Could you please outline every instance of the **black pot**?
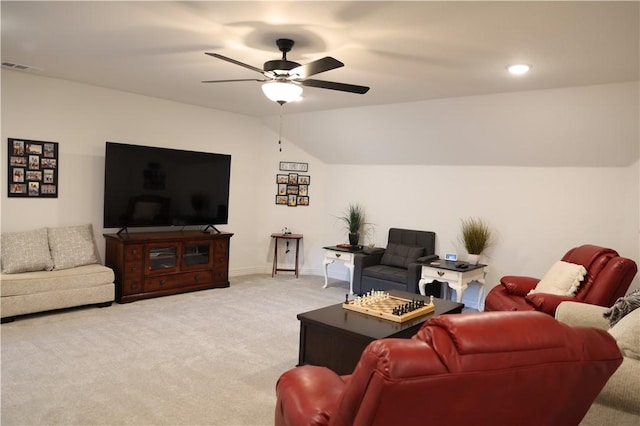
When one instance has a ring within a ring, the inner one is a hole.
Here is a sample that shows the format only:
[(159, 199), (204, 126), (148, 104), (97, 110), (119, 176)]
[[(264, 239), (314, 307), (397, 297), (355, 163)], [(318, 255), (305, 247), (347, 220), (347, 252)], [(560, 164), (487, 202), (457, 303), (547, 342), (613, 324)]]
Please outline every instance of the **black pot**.
[(349, 241), (350, 245), (355, 246), (357, 246), (359, 241), (359, 234), (357, 233), (349, 233)]

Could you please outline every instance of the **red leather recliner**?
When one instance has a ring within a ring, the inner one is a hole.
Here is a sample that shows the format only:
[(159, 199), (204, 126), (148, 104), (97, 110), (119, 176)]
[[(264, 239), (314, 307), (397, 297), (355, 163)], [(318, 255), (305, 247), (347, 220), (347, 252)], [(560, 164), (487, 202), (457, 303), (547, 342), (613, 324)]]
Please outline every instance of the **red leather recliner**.
[(565, 300), (609, 307), (620, 297), (624, 296), (637, 272), (637, 265), (633, 260), (621, 257), (614, 250), (593, 245), (583, 245), (569, 250), (561, 260), (566, 262), (583, 265), (587, 273), (575, 296), (563, 296), (540, 293), (528, 295), (529, 291), (535, 288), (540, 279), (523, 276), (505, 276), (501, 278), (500, 284), (490, 290), (485, 300), (485, 311), (521, 311), (534, 310), (541, 311), (553, 316), (558, 305)]
[(623, 361), (615, 340), (605, 331), (593, 328), (567, 326), (540, 312), (496, 312), (437, 316), (427, 321), (412, 339), (380, 339), (369, 344), (351, 376), (339, 376), (325, 367), (303, 366), (288, 371), (281, 376), (276, 387), (277, 401), (274, 425), (401, 426), (447, 425), (536, 426), (554, 425), (563, 426), (578, 425), (607, 380)]

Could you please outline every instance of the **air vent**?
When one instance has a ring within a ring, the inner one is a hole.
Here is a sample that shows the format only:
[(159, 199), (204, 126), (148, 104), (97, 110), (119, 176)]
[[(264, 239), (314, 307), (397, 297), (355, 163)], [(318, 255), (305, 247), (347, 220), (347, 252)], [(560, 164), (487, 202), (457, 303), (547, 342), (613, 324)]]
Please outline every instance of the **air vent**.
[(37, 73), (43, 71), (41, 70), (43, 69), (27, 65), (19, 64), (18, 64), (6, 61), (2, 61), (2, 67), (5, 68), (16, 70), (20, 71), (33, 72)]

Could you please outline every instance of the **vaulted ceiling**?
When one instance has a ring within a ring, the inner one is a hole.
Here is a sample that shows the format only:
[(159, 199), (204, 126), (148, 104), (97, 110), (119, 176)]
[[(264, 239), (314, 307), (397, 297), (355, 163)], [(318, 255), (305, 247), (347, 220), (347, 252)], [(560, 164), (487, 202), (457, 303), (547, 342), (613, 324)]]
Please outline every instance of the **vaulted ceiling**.
[[(1, 1), (2, 61), (30, 67), (28, 72), (252, 116), (310, 112), (349, 107), (391, 104), (423, 100), (632, 81), (639, 80), (639, 2), (475, 2), (319, 1), (273, 2), (213, 1), (159, 2), (141, 1), (119, 2)], [(217, 53), (260, 68), (265, 61), (281, 58), (274, 41), (284, 36), (296, 42), (287, 59), (305, 63), (329, 55), (341, 60), (346, 66), (314, 76), (319, 79), (371, 86), (369, 93), (362, 95), (305, 87), (302, 100), (282, 107), (266, 99), (257, 81), (205, 84), (201, 80), (262, 78), (250, 69), (207, 56), (205, 52)], [(530, 63), (534, 69), (526, 76), (514, 77), (505, 72), (506, 65), (518, 62)]]

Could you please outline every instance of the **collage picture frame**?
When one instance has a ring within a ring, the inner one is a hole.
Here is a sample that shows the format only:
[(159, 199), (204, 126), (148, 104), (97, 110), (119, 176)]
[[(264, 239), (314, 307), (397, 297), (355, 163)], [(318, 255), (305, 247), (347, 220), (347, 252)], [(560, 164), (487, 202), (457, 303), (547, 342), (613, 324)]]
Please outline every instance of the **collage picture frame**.
[(276, 205), (285, 205), (290, 207), (303, 206), (309, 206), (309, 195), (310, 175), (303, 175), (296, 173), (279, 174), (276, 175), (277, 192), (275, 202)]
[(9, 138), (8, 143), (8, 197), (45, 198), (57, 198), (59, 193), (58, 180), (59, 163), (58, 148), (58, 143), (54, 142)]

